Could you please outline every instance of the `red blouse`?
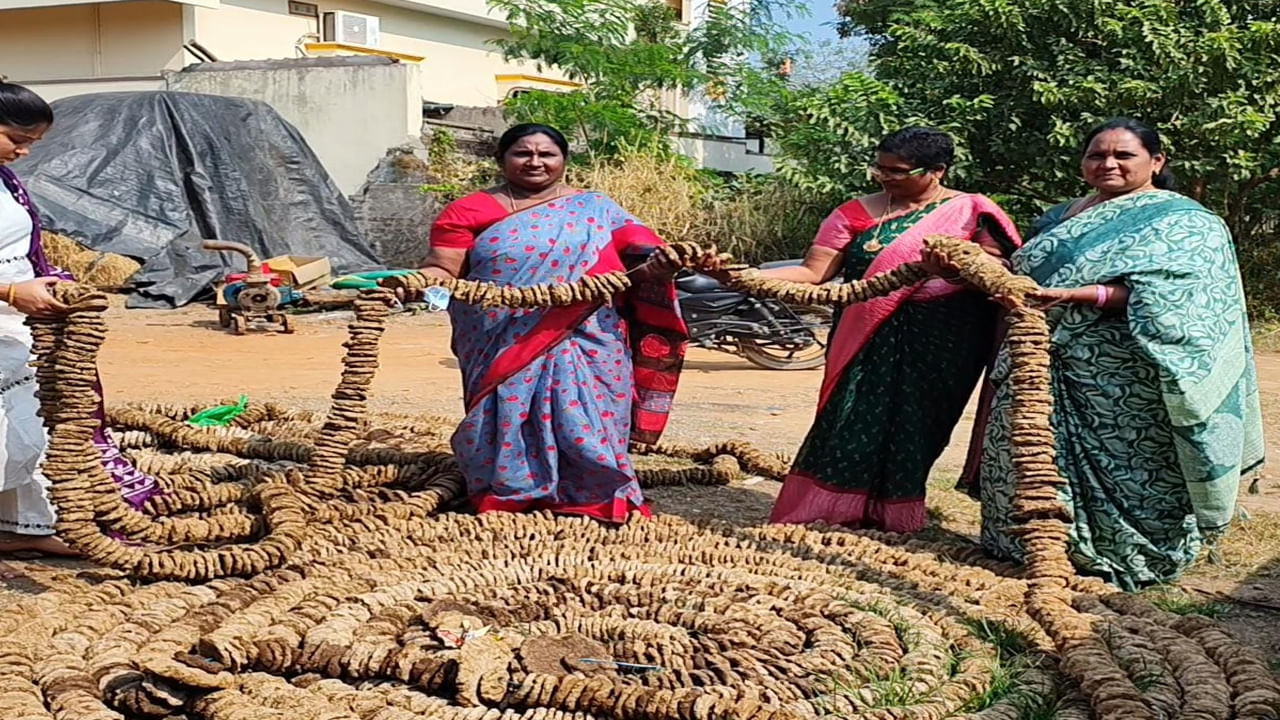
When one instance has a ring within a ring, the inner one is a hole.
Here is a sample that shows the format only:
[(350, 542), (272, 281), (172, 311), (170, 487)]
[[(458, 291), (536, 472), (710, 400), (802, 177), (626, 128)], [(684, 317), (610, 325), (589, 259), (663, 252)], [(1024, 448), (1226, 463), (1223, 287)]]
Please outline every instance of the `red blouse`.
[(470, 250), (474, 244), (476, 235), (509, 215), (510, 211), (500, 203), (496, 197), (486, 192), (476, 192), (447, 205), (431, 227), (429, 239), (430, 247), (459, 250)]

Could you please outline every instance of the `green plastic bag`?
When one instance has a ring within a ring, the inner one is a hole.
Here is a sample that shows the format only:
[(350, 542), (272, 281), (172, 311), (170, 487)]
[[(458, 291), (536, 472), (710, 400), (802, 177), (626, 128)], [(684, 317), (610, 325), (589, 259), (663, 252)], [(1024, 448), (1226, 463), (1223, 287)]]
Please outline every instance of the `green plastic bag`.
[(191, 417), (187, 423), (197, 427), (225, 427), (246, 411), (248, 400), (248, 396), (241, 394), (238, 404), (216, 407), (205, 410)]

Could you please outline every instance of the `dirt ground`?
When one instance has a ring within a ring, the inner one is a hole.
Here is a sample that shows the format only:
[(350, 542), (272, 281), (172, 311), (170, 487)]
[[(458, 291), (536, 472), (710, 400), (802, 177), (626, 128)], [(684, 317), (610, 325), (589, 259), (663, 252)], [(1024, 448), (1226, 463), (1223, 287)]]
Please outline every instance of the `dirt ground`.
[[(238, 338), (218, 328), (212, 310), (194, 307), (178, 311), (111, 311), (110, 336), (100, 363), (109, 402), (214, 403), (244, 393), (253, 401), (273, 400), (311, 409), (323, 409), (338, 377), (347, 313), (297, 316), (297, 334), (255, 333)], [(730, 438), (745, 439), (767, 450), (791, 454), (799, 446), (812, 418), (821, 371), (782, 372), (757, 369), (736, 357), (695, 349), (689, 357), (666, 440), (699, 444)], [(1223, 563), (1200, 567), (1183, 583), (1213, 600), (1227, 600), (1222, 617), (1237, 633), (1273, 658), (1280, 657), (1280, 483), (1264, 478), (1260, 494), (1242, 494), (1243, 505), (1253, 518), (1236, 530), (1223, 552)], [(382, 362), (372, 397), (373, 410), (458, 416), (461, 408), (460, 380), (449, 347), (448, 321), (443, 314), (397, 315), (384, 338)], [(650, 496), (658, 510), (694, 517), (713, 517), (743, 524), (763, 522), (779, 484), (757, 479), (729, 489), (667, 489)], [(976, 505), (950, 488), (963, 460), (972, 414), (966, 415), (938, 469), (931, 491), (931, 512), (939, 528), (971, 538), (976, 530)], [(1280, 355), (1260, 355), (1259, 365), (1272, 458), (1280, 441)]]

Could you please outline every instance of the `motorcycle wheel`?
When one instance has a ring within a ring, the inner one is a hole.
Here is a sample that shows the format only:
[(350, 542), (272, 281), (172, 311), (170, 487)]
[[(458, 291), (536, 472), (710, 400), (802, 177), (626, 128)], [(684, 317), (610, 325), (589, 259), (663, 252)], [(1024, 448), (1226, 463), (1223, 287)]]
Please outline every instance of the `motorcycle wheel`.
[(833, 312), (830, 308), (819, 306), (790, 306), (791, 310), (810, 328), (818, 340), (805, 347), (797, 349), (780, 348), (745, 340), (741, 342), (740, 349), (742, 356), (757, 367), (773, 370), (807, 370), (823, 367), (826, 359), (827, 340), (831, 327)]

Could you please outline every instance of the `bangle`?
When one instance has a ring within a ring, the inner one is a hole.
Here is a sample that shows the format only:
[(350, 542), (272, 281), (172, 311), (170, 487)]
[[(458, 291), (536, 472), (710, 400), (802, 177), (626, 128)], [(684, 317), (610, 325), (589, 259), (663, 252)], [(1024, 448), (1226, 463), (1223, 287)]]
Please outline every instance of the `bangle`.
[(6, 296), (6, 303), (10, 306), (14, 305), (15, 295), (15, 284), (9, 284)]
[(1110, 288), (1103, 284), (1095, 285), (1096, 298), (1095, 307), (1100, 308), (1104, 308), (1109, 301), (1111, 296), (1111, 292)]

